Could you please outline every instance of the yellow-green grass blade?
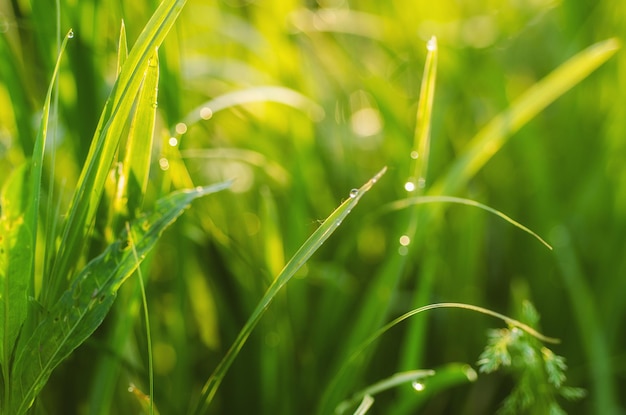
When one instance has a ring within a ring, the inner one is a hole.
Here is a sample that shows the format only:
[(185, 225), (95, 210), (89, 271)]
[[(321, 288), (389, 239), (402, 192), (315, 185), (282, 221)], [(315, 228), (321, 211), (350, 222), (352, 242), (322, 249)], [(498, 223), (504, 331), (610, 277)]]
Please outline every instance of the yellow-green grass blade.
[(65, 282), (70, 278), (73, 266), (84, 244), (87, 230), (93, 225), (95, 215), (113, 159), (128, 121), (128, 114), (132, 113), (134, 103), (144, 78), (144, 74), (155, 49), (160, 45), (177, 18), (186, 0), (165, 0), (160, 5), (144, 28), (137, 41), (126, 59), (102, 114), (73, 198), (70, 207), (67, 221), (63, 230), (60, 247), (54, 266), (42, 299), (44, 306), (51, 306), (59, 296)]
[(119, 76), (121, 72), (125, 62), (128, 57), (128, 48), (126, 32), (125, 24), (123, 20), (122, 20), (120, 28), (120, 34), (118, 42), (117, 68), (117, 75)]
[(150, 59), (136, 105), (135, 115), (132, 121), (127, 141), (125, 146), (121, 181), (118, 184), (118, 192), (114, 204), (115, 212), (127, 217), (134, 217), (141, 209), (143, 198), (147, 188), (150, 169), (151, 153), (148, 149), (152, 149), (154, 136), (154, 128), (156, 116), (157, 96), (159, 73), (158, 57), (156, 49)]
[(492, 120), (468, 143), (464, 151), (455, 161), (446, 175), (441, 178), (428, 192), (432, 195), (450, 195), (459, 191), (502, 147), (512, 135), (558, 98), (579, 83), (615, 54), (620, 47), (620, 43), (615, 37), (593, 45), (575, 55), (529, 89), (521, 96), (512, 103), (510, 107)]
[(230, 186), (230, 181), (210, 186), (175, 192), (158, 200), (153, 213), (138, 218), (131, 223), (129, 231), (122, 232), (120, 239), (113, 243), (99, 256), (93, 259), (80, 273), (25, 342), (20, 350), (16, 350), (16, 360), (11, 374), (13, 382), (8, 413), (19, 415), (26, 413), (56, 367), (66, 358), (95, 331), (106, 317), (120, 287), (134, 272), (159, 239), (164, 230), (172, 224), (194, 200), (202, 196), (222, 190)]
[(200, 400), (191, 413), (198, 415), (206, 413), (209, 406), (226, 373), (230, 367), (251, 333), (258, 323), (280, 290), (332, 234), (357, 204), (361, 198), (382, 176), (386, 172), (385, 167), (360, 188), (352, 190), (349, 196), (304, 243), (270, 285), (260, 301), (228, 351), (207, 381), (202, 390)]

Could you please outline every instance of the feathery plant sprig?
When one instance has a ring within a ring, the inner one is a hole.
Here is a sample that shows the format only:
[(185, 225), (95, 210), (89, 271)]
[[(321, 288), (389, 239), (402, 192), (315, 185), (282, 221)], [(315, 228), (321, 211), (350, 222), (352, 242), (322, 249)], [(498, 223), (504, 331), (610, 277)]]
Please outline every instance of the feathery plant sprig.
[[(490, 330), (488, 334), (489, 340), (477, 363), (481, 373), (490, 373), (501, 370), (511, 374), (515, 379), (515, 385), (512, 391), (505, 399), (499, 411), (502, 415), (525, 414), (540, 414), (561, 415), (565, 414), (558, 401), (559, 396), (572, 401), (583, 398), (586, 394), (584, 389), (569, 386), (565, 386), (567, 365), (564, 358), (555, 354), (547, 347), (541, 344), (538, 339), (517, 327), (512, 326), (508, 328)], [(523, 304), (523, 318), (531, 327), (538, 324), (539, 316), (533, 305), (526, 300)]]

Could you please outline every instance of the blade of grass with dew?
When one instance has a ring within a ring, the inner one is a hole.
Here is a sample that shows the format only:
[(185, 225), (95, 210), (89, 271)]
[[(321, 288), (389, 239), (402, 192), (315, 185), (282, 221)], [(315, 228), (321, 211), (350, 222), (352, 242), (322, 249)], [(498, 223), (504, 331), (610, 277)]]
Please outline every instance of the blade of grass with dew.
[(413, 371), (400, 372), (396, 373), (388, 378), (384, 379), (373, 384), (354, 394), (353, 397), (342, 402), (336, 408), (335, 413), (339, 414), (343, 414), (362, 400), (366, 396), (372, 396), (376, 394), (410, 382), (414, 382), (421, 379), (435, 375), (435, 371), (431, 370), (411, 370)]
[[(364, 340), (371, 331), (371, 327), (377, 327), (383, 322), (391, 303), (390, 299), (405, 270), (408, 255), (398, 255), (394, 249), (368, 289), (351, 330), (344, 349), (347, 355)], [(406, 190), (421, 192), (426, 183), (426, 176), (428, 165), (428, 154), (430, 147), (430, 128), (436, 82), (437, 60), (437, 45), (436, 38), (432, 37), (427, 44), (427, 52), (416, 117), (417, 121), (414, 135), (413, 150), (410, 155), (411, 159), (410, 169), (407, 180), (413, 187)], [(344, 373), (345, 379), (335, 384), (332, 389), (327, 388), (321, 401), (318, 414), (329, 413), (339, 400), (346, 395), (348, 390), (358, 376), (358, 371)], [(400, 235), (412, 239), (417, 229), (418, 221), (417, 211), (413, 208), (403, 220), (399, 221), (400, 229), (394, 240), (399, 240)]]
[(51, 306), (59, 296), (66, 282), (70, 276), (70, 272), (83, 245), (87, 230), (92, 226), (97, 209), (112, 162), (127, 122), (128, 114), (132, 113), (135, 100), (143, 81), (145, 72), (154, 51), (162, 42), (176, 20), (186, 0), (165, 0), (159, 6), (141, 33), (124, 64), (103, 111), (86, 161), (70, 206), (68, 218), (63, 231), (59, 251), (46, 287), (42, 292), (42, 303), (46, 306)]
[(151, 158), (151, 151), (146, 151), (153, 148), (154, 127), (156, 116), (157, 94), (159, 74), (158, 57), (156, 49), (149, 61), (137, 101), (134, 116), (131, 122), (130, 129), (126, 143), (122, 164), (121, 175), (117, 184), (117, 190), (113, 204), (114, 217), (112, 225), (115, 231), (120, 221), (124, 221), (130, 218), (134, 218), (141, 209), (148, 182)]
[[(450, 195), (459, 191), (476, 173), (506, 142), (513, 134), (551, 103), (585, 78), (613, 55), (619, 47), (619, 42), (614, 38), (595, 44), (579, 53), (561, 65), (512, 103), (509, 108), (496, 117), (473, 138), (462, 153), (454, 162), (449, 171), (429, 188), (427, 194), (431, 196)], [(405, 340), (402, 363), (409, 367), (419, 366), (423, 353), (423, 348), (427, 322), (418, 320), (411, 323)], [(413, 306), (418, 307), (428, 303), (431, 295), (431, 289), (434, 284), (434, 274), (426, 273), (418, 282)], [(423, 222), (431, 222), (441, 209), (436, 209), (422, 212)], [(412, 249), (416, 249), (424, 243), (421, 239)]]
[(393, 211), (402, 210), (418, 204), (437, 203), (449, 203), (460, 204), (479, 208), (489, 212), (495, 215), (532, 236), (549, 249), (552, 250), (552, 246), (544, 239), (532, 230), (511, 218), (500, 211), (478, 202), (470, 199), (448, 196), (419, 196), (416, 197), (398, 200), (382, 207), (377, 213), (378, 215)]
[[(92, 334), (105, 318), (115, 298), (117, 291), (126, 279), (130, 277), (139, 265), (135, 255), (142, 261), (150, 250), (154, 247), (164, 230), (172, 224), (194, 200), (202, 196), (222, 190), (230, 186), (230, 181), (210, 186), (175, 192), (158, 200), (153, 213), (134, 220), (130, 226), (131, 233), (122, 232), (121, 238), (106, 249), (104, 253), (92, 260), (81, 272), (25, 342), (24, 347), (17, 351), (15, 364), (11, 373), (13, 382), (9, 413), (20, 415), (27, 411), (55, 368)], [(134, 242), (133, 249), (129, 249), (131, 238)]]
[(416, 413), (421, 406), (431, 397), (436, 395), (440, 392), (457, 385), (461, 385), (476, 381), (478, 374), (470, 365), (461, 363), (449, 363), (444, 366), (434, 369), (435, 374), (428, 379), (418, 387), (414, 387), (414, 399), (408, 400), (404, 399), (399, 404), (398, 412), (411, 413)]
[(193, 415), (200, 415), (206, 413), (208, 407), (216, 393), (226, 373), (253, 330), (280, 290), (332, 234), (358, 203), (361, 198), (382, 176), (386, 171), (386, 166), (359, 189), (353, 189), (350, 193), (350, 197), (340, 205), (304, 243), (271, 284), (226, 354), (203, 387), (199, 401), (192, 410)]
[(17, 170), (3, 191), (2, 198), (2, 216), (0, 220), (1, 238), (0, 245), (2, 251), (0, 255), (0, 317), (1, 324), (0, 333), (0, 356), (5, 389), (4, 404), (6, 409), (10, 404), (11, 377), (10, 379), (11, 357), (21, 329), (28, 335), (32, 325), (27, 323), (29, 296), (34, 298), (34, 281), (36, 245), (44, 152), (48, 133), (48, 124), (52, 94), (59, 68), (61, 59), (71, 33), (71, 29), (63, 41), (44, 103), (40, 125), (30, 163)]

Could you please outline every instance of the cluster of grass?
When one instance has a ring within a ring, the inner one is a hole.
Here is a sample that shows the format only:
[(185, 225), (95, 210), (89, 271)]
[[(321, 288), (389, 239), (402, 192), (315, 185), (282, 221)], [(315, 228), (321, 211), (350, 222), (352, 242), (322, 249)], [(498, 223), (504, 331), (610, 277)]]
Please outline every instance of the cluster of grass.
[(215, 413), (469, 413), (616, 413), (626, 404), (617, 393), (624, 385), (623, 325), (626, 264), (622, 254), (626, 223), (625, 151), (619, 40), (626, 14), (608, 0), (593, 3), (540, 1), (459, 2), (295, 1), (183, 1), (107, 2), (58, 0), (54, 3), (15, 1), (0, 7), (0, 296), (2, 389), (0, 407), (6, 414)]

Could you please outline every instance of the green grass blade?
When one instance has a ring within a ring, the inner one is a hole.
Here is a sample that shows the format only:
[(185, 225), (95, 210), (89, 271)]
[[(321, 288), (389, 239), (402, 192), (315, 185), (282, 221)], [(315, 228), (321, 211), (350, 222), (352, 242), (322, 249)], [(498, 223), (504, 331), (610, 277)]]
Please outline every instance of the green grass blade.
[(145, 150), (153, 148), (154, 128), (156, 115), (157, 95), (159, 75), (158, 57), (156, 49), (149, 62), (136, 106), (135, 115), (132, 121), (124, 156), (121, 180), (118, 184), (118, 191), (114, 205), (114, 211), (124, 219), (135, 216), (141, 209), (143, 198), (147, 188), (150, 168), (151, 152)]
[(27, 411), (55, 368), (94, 332), (106, 316), (122, 283), (133, 274), (139, 265), (136, 256), (141, 262), (155, 245), (163, 231), (176, 220), (195, 198), (227, 188), (230, 182), (194, 189), (175, 192), (157, 201), (154, 212), (133, 221), (130, 227), (131, 233), (123, 232), (120, 240), (110, 245), (103, 254), (91, 261), (79, 274), (70, 287), (50, 310), (48, 314), (37, 327), (22, 349), (17, 351), (17, 356), (12, 375), (13, 383), (9, 413), (21, 415)]
[(62, 55), (70, 35), (70, 31), (63, 41), (45, 99), (39, 129), (30, 163), (17, 171), (6, 185), (0, 198), (2, 213), (0, 220), (0, 303), (0, 357), (5, 389), (4, 405), (7, 409), (10, 404), (11, 379), (9, 378), (10, 360), (16, 340), (23, 325), (27, 318), (29, 296), (34, 297), (34, 272), (39, 208), (41, 191), (44, 151), (48, 134), (48, 124), (52, 94), (59, 68)]
[(86, 231), (92, 224), (110, 167), (127, 123), (128, 114), (132, 113), (134, 103), (143, 81), (144, 75), (154, 51), (162, 42), (176, 20), (186, 0), (165, 0), (160, 5), (140, 35), (124, 64), (102, 114), (70, 207), (68, 219), (65, 225), (59, 251), (48, 286), (45, 291), (42, 301), (46, 307), (54, 303), (70, 273), (71, 268), (83, 245)]
[(348, 199), (342, 203), (304, 243), (270, 285), (248, 320), (226, 354), (203, 387), (199, 403), (193, 409), (192, 413), (198, 415), (206, 413), (208, 407), (228, 370), (251, 333), (280, 290), (332, 234), (357, 204), (361, 198), (382, 176), (386, 172), (386, 168), (384, 168), (360, 188), (352, 190)]
[(418, 196), (418, 197), (403, 199), (395, 201), (381, 208), (378, 214), (382, 214), (390, 211), (394, 211), (408, 208), (415, 205), (430, 203), (453, 203), (476, 207), (487, 211), (501, 218), (514, 226), (531, 235), (549, 249), (552, 250), (552, 246), (545, 240), (532, 230), (511, 218), (500, 211), (478, 202), (470, 199), (448, 196)]
[(500, 150), (510, 136), (518, 130), (559, 97), (579, 83), (616, 53), (620, 46), (619, 40), (612, 38), (593, 45), (575, 55), (533, 86), (512, 103), (510, 107), (487, 124), (468, 144), (465, 150), (456, 160), (447, 174), (435, 184), (429, 193), (435, 195), (456, 193), (492, 157)]

